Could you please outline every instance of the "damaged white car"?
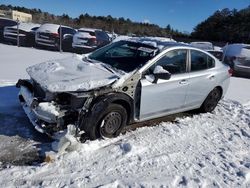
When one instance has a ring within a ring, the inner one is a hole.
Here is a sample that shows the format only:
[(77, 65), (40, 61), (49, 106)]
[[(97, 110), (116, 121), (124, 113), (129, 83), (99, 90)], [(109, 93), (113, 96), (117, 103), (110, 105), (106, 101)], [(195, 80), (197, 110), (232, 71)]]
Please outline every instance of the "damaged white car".
[(175, 113), (186, 111), (194, 109), (199, 109), (203, 112), (209, 112), (213, 111), (219, 101), (225, 94), (228, 88), (231, 71), (229, 67), (223, 64), (210, 54), (204, 51), (185, 45), (174, 42), (167, 42), (151, 38), (133, 38), (115, 42), (81, 58), (78, 57), (42, 63), (28, 68), (27, 71), (31, 78), (30, 80), (19, 80), (16, 86), (20, 88), (19, 99), (25, 111), (32, 123), (38, 131), (52, 135), (56, 132), (67, 128), (68, 123), (75, 125), (78, 132), (84, 132), (84, 136), (92, 140), (102, 137), (109, 138), (117, 136), (125, 126), (130, 124), (160, 117)]

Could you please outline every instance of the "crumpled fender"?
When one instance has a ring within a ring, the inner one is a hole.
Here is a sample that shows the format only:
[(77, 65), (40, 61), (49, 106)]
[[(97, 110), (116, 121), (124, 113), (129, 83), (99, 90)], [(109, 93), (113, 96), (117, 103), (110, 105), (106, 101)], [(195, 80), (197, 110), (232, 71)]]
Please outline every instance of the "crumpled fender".
[(104, 95), (100, 96), (93, 100), (91, 104), (87, 113), (81, 118), (82, 120), (80, 124), (79, 128), (92, 137), (92, 136), (96, 134), (93, 132), (95, 129), (89, 127), (96, 126), (97, 126), (98, 122), (97, 122), (103, 114), (102, 113), (107, 106), (112, 103), (119, 104), (121, 105), (127, 110), (128, 114), (128, 119), (127, 124), (128, 124), (134, 121), (134, 102), (132, 98), (127, 95), (123, 93), (109, 93)]

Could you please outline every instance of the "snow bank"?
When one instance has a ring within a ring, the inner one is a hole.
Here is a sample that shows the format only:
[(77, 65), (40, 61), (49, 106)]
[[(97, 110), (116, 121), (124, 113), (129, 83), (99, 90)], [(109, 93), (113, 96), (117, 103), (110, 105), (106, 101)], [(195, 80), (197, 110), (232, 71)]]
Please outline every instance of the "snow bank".
[(249, 128), (250, 117), (249, 113), (243, 106), (238, 103), (230, 101), (222, 101), (216, 109), (214, 113), (200, 114), (176, 119), (174, 123), (168, 122), (162, 122), (158, 126), (141, 128), (133, 132), (129, 132), (114, 139), (92, 141), (78, 146), (66, 153), (58, 155), (53, 163), (45, 163), (40, 166), (22, 167), (11, 167), (0, 171), (1, 185), (5, 187), (12, 186), (24, 187), (37, 186), (48, 187), (52, 186), (65, 187), (69, 186), (74, 187), (104, 187), (121, 186), (142, 187), (163, 186), (176, 187), (180, 186), (195, 187), (209, 187), (213, 186), (226, 187), (246, 187), (250, 186), (249, 178), (250, 170), (250, 145), (249, 141), (250, 135), (250, 126)]
[[(250, 187), (250, 98), (248, 90), (250, 80), (238, 78), (231, 78), (230, 86), (225, 100), (220, 103), (213, 113), (199, 114), (190, 115), (186, 117), (178, 118), (172, 122), (163, 122), (153, 127), (144, 127), (120, 136), (114, 139), (90, 141), (79, 145), (68, 133), (67, 140), (71, 140), (70, 145), (62, 153), (55, 155), (55, 161), (31, 166), (4, 166), (0, 163), (0, 181), (2, 187), (120, 187), (189, 187)], [(29, 123), (19, 104), (17, 97), (18, 89), (8, 86), (22, 76), (26, 78), (25, 67), (47, 60), (60, 58), (70, 55), (40, 50), (14, 47), (0, 44), (0, 62), (1, 68), (0, 73), (0, 108), (1, 134), (11, 135), (16, 134), (23, 134), (30, 139), (34, 139), (38, 136), (28, 127)], [(13, 153), (14, 149), (26, 151), (33, 146), (31, 142), (18, 142), (14, 139), (1, 139), (1, 155)], [(11, 148), (5, 148), (13, 140), (15, 144)], [(18, 127), (22, 130), (18, 133), (14, 132)], [(241, 104), (228, 99), (240, 100)]]
[(236, 101), (237, 101), (244, 105), (245, 104), (250, 101), (250, 94), (249, 89), (250, 83), (250, 79), (240, 78), (235, 77), (231, 77), (230, 80), (230, 85), (227, 92), (225, 96), (226, 99), (230, 99)]

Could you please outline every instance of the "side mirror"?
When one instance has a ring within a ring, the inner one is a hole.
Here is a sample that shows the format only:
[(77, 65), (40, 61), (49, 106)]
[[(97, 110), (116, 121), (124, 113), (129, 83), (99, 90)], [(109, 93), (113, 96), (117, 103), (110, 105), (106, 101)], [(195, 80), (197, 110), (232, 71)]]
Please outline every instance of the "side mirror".
[(154, 74), (155, 78), (159, 79), (168, 80), (171, 78), (171, 74), (168, 72), (164, 73), (158, 73)]
[(153, 74), (155, 78), (153, 82), (153, 83), (157, 83), (158, 79), (169, 80), (171, 77), (171, 73), (164, 69), (162, 68), (164, 67), (157, 65), (159, 66), (156, 66), (153, 72)]

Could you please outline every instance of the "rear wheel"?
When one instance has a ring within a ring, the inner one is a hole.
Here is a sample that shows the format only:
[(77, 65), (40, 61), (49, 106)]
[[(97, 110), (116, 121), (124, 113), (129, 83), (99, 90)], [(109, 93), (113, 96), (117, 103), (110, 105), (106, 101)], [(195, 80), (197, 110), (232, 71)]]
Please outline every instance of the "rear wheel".
[(219, 88), (214, 88), (209, 94), (203, 103), (200, 109), (201, 112), (212, 112), (214, 110), (218, 103), (221, 98), (221, 90), (220, 92)]

